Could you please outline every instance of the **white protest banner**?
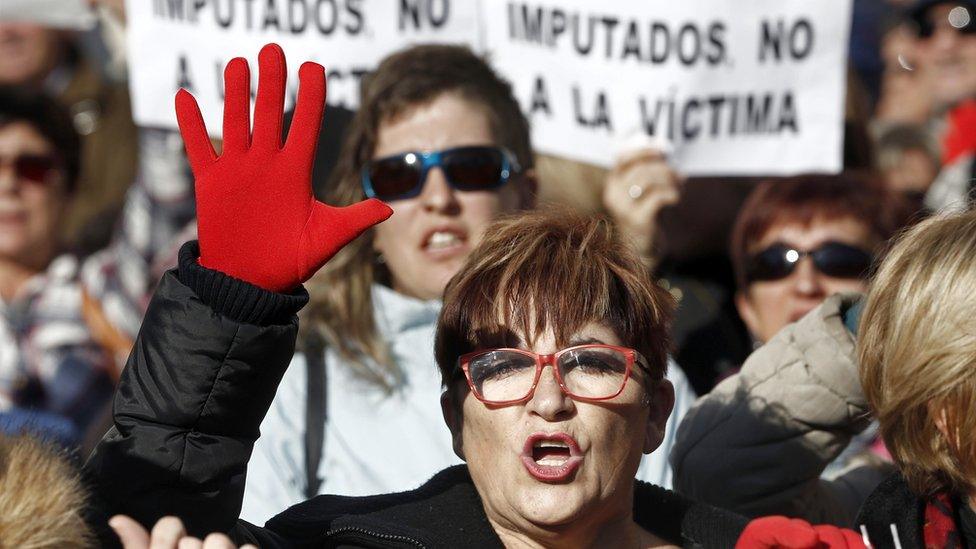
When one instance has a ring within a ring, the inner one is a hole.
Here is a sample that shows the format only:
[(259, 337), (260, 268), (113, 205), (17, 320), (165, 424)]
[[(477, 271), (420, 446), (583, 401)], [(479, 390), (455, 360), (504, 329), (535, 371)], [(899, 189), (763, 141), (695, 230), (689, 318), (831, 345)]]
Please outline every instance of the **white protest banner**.
[(785, 174), (809, 171), (835, 172), (841, 169), (846, 59), (852, 0), (661, 0), (545, 1), (484, 0), (485, 45), (495, 66), (514, 83), (518, 99), (530, 117), (537, 150), (606, 166), (613, 162), (615, 145), (637, 132), (668, 141), (676, 167), (686, 175), (732, 175)]
[(224, 65), (235, 56), (247, 57), (251, 70), (253, 95), (257, 86), (257, 54), (264, 43), (275, 42), (282, 45), (289, 63), (287, 106), (292, 104), (298, 87), (297, 71), (302, 61), (310, 60), (325, 65), (328, 76), (328, 102), (354, 107), (358, 101), (360, 79), (386, 55), (411, 44), (423, 42), (464, 43), (476, 48), (481, 40), (477, 4), (468, 0), (127, 0), (129, 78), (134, 117), (139, 124), (176, 128), (173, 103), (176, 91), (183, 86), (197, 97), (209, 131), (218, 133), (221, 127)]

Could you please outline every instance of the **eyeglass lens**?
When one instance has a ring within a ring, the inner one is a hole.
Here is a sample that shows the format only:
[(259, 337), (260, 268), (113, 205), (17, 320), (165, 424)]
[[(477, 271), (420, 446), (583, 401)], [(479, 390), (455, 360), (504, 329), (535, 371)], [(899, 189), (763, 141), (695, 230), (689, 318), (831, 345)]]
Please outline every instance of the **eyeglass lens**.
[[(504, 165), (504, 154), (498, 149), (491, 147), (464, 147), (445, 151), (441, 155), (440, 166), (449, 182), (454, 188), (465, 191), (480, 190), (495, 186), (502, 180)], [(376, 197), (390, 199), (412, 194), (425, 182), (420, 179), (425, 175), (424, 163), (419, 154), (407, 153), (401, 156), (374, 160), (369, 164), (368, 173)]]
[(823, 274), (837, 278), (858, 278), (865, 275), (871, 264), (872, 258), (871, 254), (864, 250), (837, 242), (829, 242), (805, 254), (783, 244), (775, 244), (753, 256), (750, 268), (750, 279), (754, 281), (766, 281), (782, 279), (792, 274), (803, 255), (810, 255), (815, 267)]
[(26, 154), (24, 155), (19, 155), (11, 159), (0, 159), (0, 165), (5, 164), (9, 161), (18, 177), (27, 180), (38, 183), (45, 183), (50, 173), (56, 166), (56, 162), (53, 157), (45, 155), (36, 155)]
[[(584, 347), (570, 350), (559, 355), (556, 366), (567, 390), (572, 396), (587, 398), (607, 398), (616, 395), (622, 388), (626, 380), (628, 359), (626, 354), (618, 350), (604, 347)], [(536, 360), (533, 356), (510, 350), (493, 350), (473, 357), (468, 364), (469, 375), (476, 392), (485, 400), (499, 402), (521, 400), (528, 396), (535, 381), (536, 369)]]
[(931, 38), (935, 33), (937, 29), (943, 27), (955, 29), (959, 32), (966, 34), (976, 33), (976, 21), (974, 21), (974, 15), (968, 7), (960, 5), (956, 5), (947, 12), (945, 21), (936, 20), (934, 9), (925, 14), (917, 21), (918, 25), (918, 37), (925, 39)]

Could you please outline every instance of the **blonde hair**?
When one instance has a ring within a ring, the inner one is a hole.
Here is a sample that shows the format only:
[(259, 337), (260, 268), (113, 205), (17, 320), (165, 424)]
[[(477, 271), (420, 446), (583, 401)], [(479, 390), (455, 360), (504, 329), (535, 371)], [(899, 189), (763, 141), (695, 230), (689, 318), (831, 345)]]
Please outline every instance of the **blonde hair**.
[(37, 549), (56, 548), (79, 549), (95, 546), (93, 536), (83, 518), (86, 496), (78, 474), (60, 451), (25, 435), (13, 437), (0, 434), (0, 548)]
[(862, 386), (879, 422), (884, 441), (912, 490), (921, 496), (947, 490), (956, 493), (969, 493), (976, 489), (976, 210), (960, 215), (930, 218), (905, 233), (892, 248), (872, 282), (858, 336), (860, 375)]

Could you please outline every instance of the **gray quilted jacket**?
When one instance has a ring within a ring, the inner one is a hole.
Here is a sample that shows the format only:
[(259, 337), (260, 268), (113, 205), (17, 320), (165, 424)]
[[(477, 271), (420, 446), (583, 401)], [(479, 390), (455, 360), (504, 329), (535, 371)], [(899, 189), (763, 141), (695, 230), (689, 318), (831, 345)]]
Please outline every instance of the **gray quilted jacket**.
[(675, 489), (692, 498), (752, 516), (779, 514), (802, 518), (813, 522), (852, 525), (860, 506), (872, 491), (893, 469), (865, 452), (846, 460), (841, 470), (825, 474), (825, 470), (871, 422), (857, 374), (854, 336), (845, 325), (844, 313), (860, 298), (856, 295), (831, 297), (795, 324), (789, 325), (749, 357), (741, 371), (720, 384), (693, 406), (682, 421), (671, 455)]

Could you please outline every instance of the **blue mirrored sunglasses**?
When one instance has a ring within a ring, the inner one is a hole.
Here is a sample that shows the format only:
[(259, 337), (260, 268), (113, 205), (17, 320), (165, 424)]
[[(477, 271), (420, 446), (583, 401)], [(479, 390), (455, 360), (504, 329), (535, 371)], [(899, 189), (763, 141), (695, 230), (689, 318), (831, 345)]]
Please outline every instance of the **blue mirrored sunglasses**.
[(491, 146), (467, 146), (427, 152), (408, 152), (369, 161), (362, 169), (362, 187), (367, 197), (381, 199), (387, 201), (411, 198), (421, 194), (429, 170), (439, 166), (451, 188), (462, 191), (493, 190), (503, 185), (520, 171), (513, 154), (503, 148)]

